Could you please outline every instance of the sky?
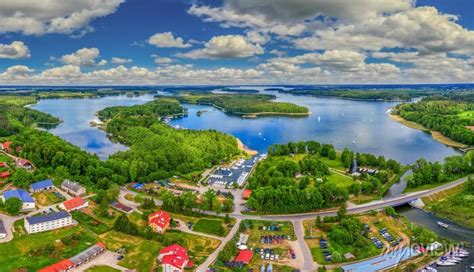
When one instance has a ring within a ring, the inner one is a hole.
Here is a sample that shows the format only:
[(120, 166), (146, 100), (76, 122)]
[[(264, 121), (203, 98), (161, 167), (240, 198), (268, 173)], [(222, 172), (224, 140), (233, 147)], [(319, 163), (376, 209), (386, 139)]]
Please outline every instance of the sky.
[(0, 85), (119, 85), (296, 84), (443, 83), (474, 83), (474, 5), (471, 0), (272, 0), (40, 0), (1, 0), (0, 5)]

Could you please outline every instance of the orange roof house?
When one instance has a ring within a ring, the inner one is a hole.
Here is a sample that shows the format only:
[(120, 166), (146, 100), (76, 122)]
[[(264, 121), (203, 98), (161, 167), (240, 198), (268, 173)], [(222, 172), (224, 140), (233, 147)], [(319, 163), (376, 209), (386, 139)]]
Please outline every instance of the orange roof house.
[(250, 196), (252, 192), (253, 191), (249, 189), (245, 189), (242, 194), (242, 198), (244, 199), (248, 199)]
[(3, 143), (1, 147), (2, 147), (2, 149), (6, 152), (11, 152), (11, 146), (12, 142), (11, 141), (7, 141)]
[(5, 172), (0, 173), (0, 178), (9, 178), (11, 174), (10, 173), (9, 171), (5, 171)]
[(78, 210), (84, 208), (88, 206), (88, 202), (83, 199), (79, 197), (77, 197), (64, 201), (60, 206), (61, 208), (67, 211), (71, 211)]
[(148, 220), (148, 224), (153, 230), (153, 231), (158, 233), (163, 234), (169, 226), (170, 224), (170, 218), (169, 214), (164, 211), (158, 211), (149, 215)]

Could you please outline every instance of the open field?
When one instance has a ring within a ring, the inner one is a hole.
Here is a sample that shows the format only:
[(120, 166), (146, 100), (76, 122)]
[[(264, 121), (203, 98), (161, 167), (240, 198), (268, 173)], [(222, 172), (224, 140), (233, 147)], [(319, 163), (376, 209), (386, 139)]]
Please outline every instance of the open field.
[(435, 195), (431, 197), (422, 198), (426, 205), (426, 209), (434, 212), (436, 216), (449, 219), (461, 225), (465, 226), (469, 228), (474, 228), (474, 195), (471, 194), (463, 190), (463, 186), (459, 186), (446, 191), (442, 192)]
[[(62, 259), (70, 257), (84, 250), (97, 241), (89, 232), (88, 232), (80, 226), (74, 226), (46, 232), (28, 235), (16, 232), (13, 240), (7, 243), (0, 244), (0, 267), (6, 271), (12, 271), (21, 268), (25, 268), (31, 271), (36, 270), (56, 262)], [(15, 229), (20, 230), (22, 221), (21, 219), (19, 223), (15, 224)]]
[(88, 272), (115, 272), (120, 270), (118, 270), (108, 266), (95, 266), (85, 271)]
[(201, 218), (196, 223), (193, 228), (194, 231), (200, 232), (212, 235), (220, 236), (224, 236), (225, 230), (223, 226), (223, 222), (222, 220), (218, 220)]
[(33, 196), (38, 204), (42, 206), (48, 206), (59, 203), (62, 201), (58, 196), (54, 195), (54, 193), (53, 192), (45, 191), (46, 192), (41, 192), (33, 194)]
[(72, 214), (74, 219), (95, 233), (100, 235), (101, 234), (106, 232), (110, 230), (110, 227), (101, 221), (87, 214), (80, 211), (73, 211)]

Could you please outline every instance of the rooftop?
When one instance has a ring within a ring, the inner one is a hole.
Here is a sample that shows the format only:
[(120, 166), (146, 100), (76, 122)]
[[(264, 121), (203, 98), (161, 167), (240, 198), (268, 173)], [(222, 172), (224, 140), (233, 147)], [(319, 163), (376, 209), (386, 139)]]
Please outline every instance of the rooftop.
[(50, 213), (46, 215), (40, 215), (36, 216), (26, 217), (26, 219), (28, 222), (28, 223), (32, 225), (61, 219), (66, 218), (71, 216), (68, 212), (64, 211), (58, 211), (60, 212), (56, 212)]
[(35, 191), (40, 190), (54, 186), (52, 180), (48, 179), (48, 180), (39, 181), (31, 184), (31, 189)]
[(34, 203), (34, 201), (32, 197), (30, 196), (28, 192), (22, 189), (17, 189), (13, 190), (10, 190), (3, 193), (3, 196), (5, 199), (6, 200), (13, 197), (20, 199), (22, 202), (33, 203)]
[(186, 266), (189, 267), (193, 266), (191, 262), (189, 262), (189, 257), (187, 253), (187, 249), (179, 245), (175, 244), (173, 245), (172, 245), (162, 249), (159, 254), (160, 255), (162, 264), (168, 264), (178, 268), (182, 269)]
[(374, 272), (384, 270), (388, 268), (392, 267), (410, 258), (417, 256), (420, 252), (410, 248), (406, 247), (392, 252), (391, 253), (380, 256), (364, 261), (343, 266), (342, 265), (342, 269), (346, 272)]
[(238, 254), (234, 260), (234, 261), (239, 262), (241, 262), (247, 264), (250, 262), (253, 256), (253, 252), (250, 250), (240, 250)]
[(81, 198), (79, 197), (75, 197), (77, 198), (74, 198), (67, 200), (63, 202), (64, 208), (67, 210), (71, 210), (73, 209), (81, 206), (84, 205), (85, 201)]
[(85, 188), (79, 184), (79, 183), (68, 180), (64, 180), (62, 183), (62, 186), (64, 186), (71, 190), (75, 192), (79, 191), (81, 188)]

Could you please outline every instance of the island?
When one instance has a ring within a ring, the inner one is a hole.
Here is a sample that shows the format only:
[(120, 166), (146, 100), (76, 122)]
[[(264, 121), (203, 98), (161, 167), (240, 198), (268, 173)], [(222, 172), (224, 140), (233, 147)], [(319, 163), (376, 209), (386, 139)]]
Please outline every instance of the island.
[(310, 114), (309, 110), (305, 107), (286, 102), (278, 102), (272, 101), (277, 97), (273, 95), (261, 94), (217, 94), (207, 93), (203, 94), (193, 93), (181, 94), (173, 97), (182, 103), (206, 105), (210, 105), (229, 114), (233, 114), (248, 118), (255, 118), (259, 116), (272, 115), (295, 116), (306, 116)]

